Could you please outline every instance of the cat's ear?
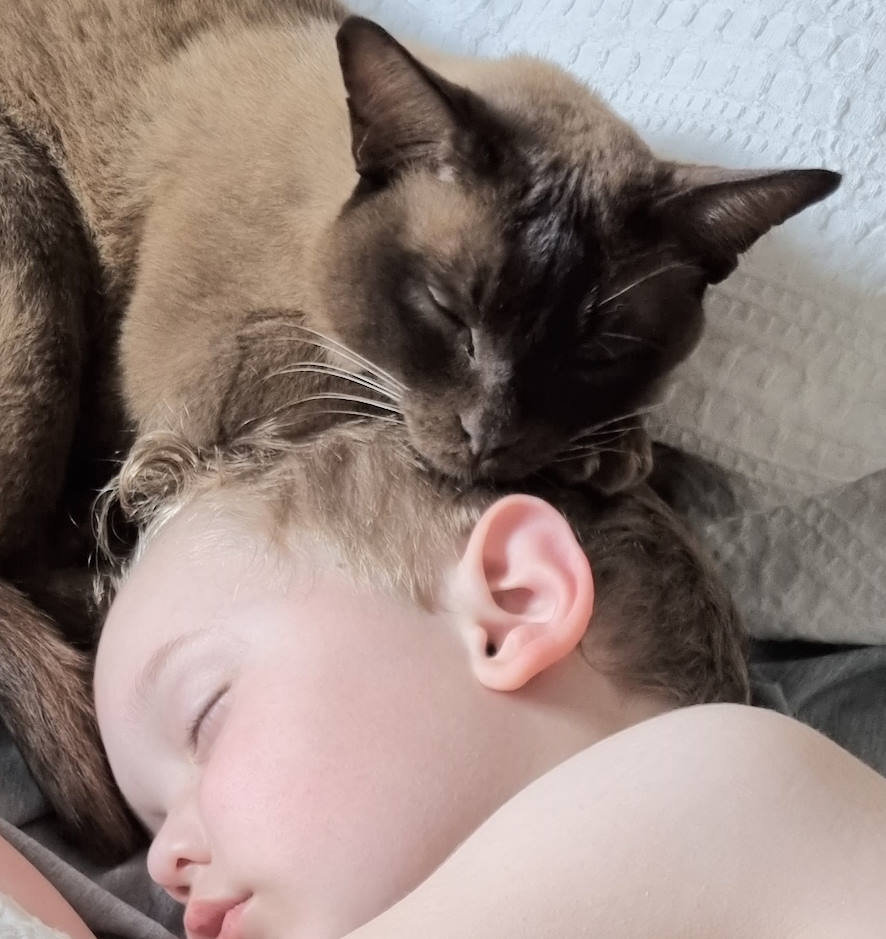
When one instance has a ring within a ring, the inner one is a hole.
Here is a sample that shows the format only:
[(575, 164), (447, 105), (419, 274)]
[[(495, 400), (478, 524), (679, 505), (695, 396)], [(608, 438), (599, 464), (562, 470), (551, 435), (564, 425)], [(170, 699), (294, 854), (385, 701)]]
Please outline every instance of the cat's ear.
[(841, 174), (822, 169), (800, 169), (780, 171), (748, 172), (729, 171), (718, 167), (674, 165), (668, 192), (653, 205), (653, 213), (668, 232), (674, 233), (696, 258), (700, 259), (712, 284), (724, 279), (737, 265), (738, 256), (771, 228), (832, 193), (840, 184)]
[(464, 156), (468, 148), (473, 114), (482, 109), (482, 102), (466, 89), (449, 82), (422, 64), (380, 26), (365, 18), (350, 16), (340, 26), (336, 39), (342, 72), (347, 93), (352, 135), (352, 150), (358, 174), (375, 182), (388, 180), (407, 166), (423, 165), (443, 173)]

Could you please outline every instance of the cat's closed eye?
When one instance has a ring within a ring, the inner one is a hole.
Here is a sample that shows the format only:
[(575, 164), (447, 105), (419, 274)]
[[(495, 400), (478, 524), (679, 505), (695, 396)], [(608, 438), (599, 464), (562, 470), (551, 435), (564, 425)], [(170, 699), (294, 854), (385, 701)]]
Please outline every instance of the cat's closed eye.
[(426, 289), (427, 296), (436, 310), (448, 323), (455, 331), (458, 345), (462, 348), (469, 358), (473, 359), (475, 353), (474, 344), (474, 332), (470, 325), (466, 322), (458, 307), (458, 301), (449, 293), (434, 283), (426, 282)]
[(444, 291), (432, 283), (427, 283), (427, 291), (431, 299), (440, 310), (450, 315), (453, 314), (454, 303), (451, 297)]

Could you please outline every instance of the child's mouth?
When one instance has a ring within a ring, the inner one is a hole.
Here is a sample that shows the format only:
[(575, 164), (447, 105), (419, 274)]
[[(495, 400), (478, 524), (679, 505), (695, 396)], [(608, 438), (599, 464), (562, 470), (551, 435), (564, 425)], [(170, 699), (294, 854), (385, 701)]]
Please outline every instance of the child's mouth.
[(187, 906), (184, 918), (184, 924), (188, 939), (240, 939), (240, 920), (244, 909), (251, 898), (251, 894), (246, 896), (222, 900), (190, 900)]

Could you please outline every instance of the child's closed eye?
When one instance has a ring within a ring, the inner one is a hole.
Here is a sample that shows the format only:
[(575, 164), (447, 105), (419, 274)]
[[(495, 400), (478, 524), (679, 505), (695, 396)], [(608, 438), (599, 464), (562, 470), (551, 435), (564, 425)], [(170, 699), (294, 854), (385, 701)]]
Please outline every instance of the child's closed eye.
[(199, 758), (211, 744), (218, 732), (225, 713), (224, 700), (231, 686), (226, 684), (213, 692), (199, 710), (196, 717), (190, 722), (188, 732), (188, 749), (195, 758)]

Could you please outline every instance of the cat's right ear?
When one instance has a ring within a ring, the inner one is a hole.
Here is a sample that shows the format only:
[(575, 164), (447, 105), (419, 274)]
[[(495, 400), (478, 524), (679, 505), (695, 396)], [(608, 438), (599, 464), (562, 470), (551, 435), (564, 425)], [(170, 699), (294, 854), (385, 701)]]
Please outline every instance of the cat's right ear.
[(362, 177), (376, 183), (386, 182), (407, 167), (420, 165), (444, 175), (465, 157), (470, 145), (472, 117), (484, 108), (481, 101), (470, 92), (446, 80), (422, 64), (380, 26), (362, 17), (350, 16), (340, 26), (336, 38), (343, 79), (347, 91), (352, 137), (352, 151), (357, 171)]
[(732, 171), (720, 167), (671, 164), (671, 190), (655, 203), (653, 212), (669, 231), (676, 235), (702, 264), (709, 283), (719, 282), (735, 269), (739, 256), (771, 228), (832, 193), (840, 183), (840, 174), (822, 169), (801, 169), (766, 171)]

